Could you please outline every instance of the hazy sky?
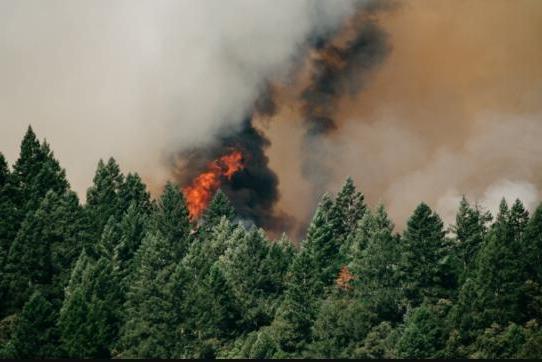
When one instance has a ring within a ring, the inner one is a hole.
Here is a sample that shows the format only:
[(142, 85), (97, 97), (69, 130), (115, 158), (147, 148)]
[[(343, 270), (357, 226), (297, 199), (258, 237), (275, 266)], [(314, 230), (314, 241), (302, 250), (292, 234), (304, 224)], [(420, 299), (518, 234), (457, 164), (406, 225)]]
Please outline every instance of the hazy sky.
[(138, 171), (149, 181), (162, 182), (169, 174), (162, 161), (171, 152), (211, 140), (220, 126), (236, 127), (253, 102), (266, 78), (279, 76), (286, 71), (305, 38), (316, 31), (325, 31), (337, 25), (353, 9), (350, 1), (276, 0), (204, 0), (146, 0), (140, 1), (118, 0), (0, 0), (0, 149), (11, 162), (17, 155), (19, 143), (28, 124), (32, 124), (38, 136), (47, 138), (64, 167), (74, 188), (80, 192), (88, 187), (99, 158), (115, 157), (125, 171)]
[[(98, 159), (115, 156), (125, 172), (138, 171), (152, 186), (160, 185), (170, 175), (164, 159), (177, 150), (211, 141), (220, 126), (236, 127), (268, 79), (288, 80), (293, 62), (308, 34), (337, 28), (353, 10), (353, 1), (263, 0), (131, 1), (127, 0), (0, 0), (0, 150), (13, 162), (26, 127), (31, 123), (40, 138), (47, 138), (66, 171), (75, 190), (82, 194), (90, 184)], [(383, 201), (401, 224), (419, 201), (426, 200), (449, 220), (462, 193), (493, 207), (501, 196), (521, 197), (532, 207), (541, 197), (542, 175), (542, 0), (434, 0), (426, 1), (400, 1), (398, 9), (383, 14), (378, 22), (389, 33), (392, 51), (359, 94), (343, 98), (335, 116), (342, 127), (322, 145), (334, 166), (332, 189), (336, 190), (348, 175), (353, 176), (372, 204)], [(301, 130), (296, 113), (282, 108), (267, 131), (273, 143), (269, 153), (272, 167), (279, 173), (282, 198), (279, 206), (302, 218), (309, 212), (307, 206), (314, 195), (305, 195), (306, 186), (300, 174)]]

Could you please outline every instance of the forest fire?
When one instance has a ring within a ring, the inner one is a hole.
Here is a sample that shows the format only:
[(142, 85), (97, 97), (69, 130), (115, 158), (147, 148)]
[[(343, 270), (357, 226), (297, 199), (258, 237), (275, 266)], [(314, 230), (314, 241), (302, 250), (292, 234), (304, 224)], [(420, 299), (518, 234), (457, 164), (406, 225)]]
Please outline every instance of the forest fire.
[(236, 150), (209, 163), (206, 171), (197, 176), (190, 185), (185, 187), (183, 191), (187, 200), (187, 204), (190, 216), (194, 220), (198, 219), (208, 205), (214, 194), (220, 186), (223, 179), (225, 178), (229, 180), (236, 173), (244, 168), (243, 160), (243, 156), (240, 151)]

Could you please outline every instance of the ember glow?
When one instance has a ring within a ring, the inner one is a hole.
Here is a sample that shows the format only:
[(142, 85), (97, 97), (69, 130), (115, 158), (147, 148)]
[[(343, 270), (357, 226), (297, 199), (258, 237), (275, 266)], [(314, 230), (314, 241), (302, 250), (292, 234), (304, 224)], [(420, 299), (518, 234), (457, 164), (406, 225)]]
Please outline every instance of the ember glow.
[(187, 200), (188, 209), (192, 220), (198, 219), (209, 204), (214, 194), (218, 189), (224, 179), (230, 180), (233, 175), (244, 168), (243, 159), (243, 154), (236, 150), (209, 163), (206, 171), (197, 176), (190, 185), (185, 187), (183, 191)]

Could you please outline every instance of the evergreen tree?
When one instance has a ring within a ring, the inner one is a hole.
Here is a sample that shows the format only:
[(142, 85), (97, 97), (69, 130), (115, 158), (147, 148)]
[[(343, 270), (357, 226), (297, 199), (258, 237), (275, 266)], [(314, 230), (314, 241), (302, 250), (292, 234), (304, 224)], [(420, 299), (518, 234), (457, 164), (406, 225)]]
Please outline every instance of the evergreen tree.
[(106, 164), (101, 160), (99, 161), (96, 173), (93, 179), (93, 185), (87, 190), (86, 205), (86, 209), (93, 224), (94, 238), (98, 239), (101, 235), (106, 224), (112, 216), (117, 218), (121, 212), (120, 207), (119, 192), (123, 185), (124, 181), (124, 177), (118, 165), (114, 159), (110, 158)]
[(532, 321), (527, 322), (524, 329), (525, 343), (521, 347), (518, 352), (515, 358), (526, 359), (535, 359), (539, 358), (542, 354), (542, 328), (540, 328), (539, 322), (535, 320), (530, 320)]
[(50, 302), (46, 300), (40, 292), (36, 291), (25, 304), (20, 315), (10, 344), (15, 358), (53, 358), (59, 356), (58, 343), (57, 344), (58, 337), (55, 324), (56, 322), (57, 311)]
[(0, 151), (0, 189), (4, 187), (7, 183), (9, 179), (10, 175), (10, 171), (8, 167), (8, 165), (3, 154)]
[(53, 191), (59, 194), (65, 193), (68, 189), (69, 185), (66, 179), (65, 172), (60, 166), (58, 162), (55, 158), (47, 142), (39, 143), (31, 127), (29, 127), (25, 135), (21, 144), (20, 153), (19, 157), (14, 166), (13, 175), (13, 180), (18, 190), (17, 204), (20, 210), (22, 218), (28, 212), (34, 211), (37, 208), (48, 191)]
[(142, 241), (149, 229), (149, 217), (145, 210), (137, 206), (137, 202), (132, 202), (122, 219), (119, 226), (120, 239), (114, 250), (114, 259), (116, 271), (123, 281), (123, 289), (129, 284), (128, 279), (134, 271), (134, 258), (136, 253), (140, 246)]
[(503, 326), (511, 322), (521, 323), (526, 321), (523, 309), (521, 305), (521, 294), (523, 283), (522, 262), (517, 252), (521, 236), (527, 222), (527, 215), (521, 203), (516, 202), (510, 210), (504, 199), (501, 203), (499, 213), (480, 255), (475, 278), (472, 285), (476, 297), (465, 303), (471, 305), (470, 309), (474, 316), (478, 328), (488, 328), (493, 322)]
[(361, 345), (353, 351), (351, 357), (366, 359), (385, 359), (397, 358), (396, 350), (398, 333), (393, 333), (396, 332), (389, 322), (383, 322), (372, 328), (370, 332), (369, 332)]
[(158, 202), (158, 206), (154, 214), (154, 221), (156, 230), (160, 232), (161, 237), (165, 238), (168, 244), (173, 248), (172, 251), (178, 260), (183, 257), (188, 249), (190, 241), (189, 238), (190, 227), (189, 214), (183, 194), (177, 187), (168, 182)]
[(6, 261), (12, 242), (16, 235), (19, 216), (15, 202), (16, 193), (14, 188), (10, 171), (2, 153), (0, 153), (0, 302), (0, 315), (0, 319), (4, 314), (1, 306), (6, 304), (6, 290), (7, 286), (5, 282), (7, 276), (4, 269)]
[(542, 322), (542, 204), (534, 212), (532, 217), (526, 227), (524, 236), (521, 240), (521, 245), (518, 251), (518, 257), (522, 259), (524, 285), (523, 288), (524, 295), (522, 299), (523, 309), (526, 313), (528, 319), (535, 319)]
[(357, 192), (352, 179), (349, 176), (340, 192), (338, 193), (331, 211), (330, 219), (333, 225), (333, 230), (335, 237), (341, 240), (341, 242), (345, 242), (350, 234), (356, 229), (358, 221), (360, 221), (366, 210), (363, 193)]
[(16, 190), (13, 184), (12, 176), (4, 157), (2, 153), (0, 153), (0, 253), (7, 254), (11, 245), (12, 240), (14, 239), (17, 231), (18, 219), (19, 216), (17, 210), (15, 202), (16, 198)]
[(322, 199), (318, 207), (311, 223), (307, 231), (307, 236), (303, 243), (303, 247), (313, 260), (314, 265), (319, 265), (312, 271), (313, 278), (317, 278), (325, 285), (331, 285), (340, 269), (341, 263), (339, 252), (340, 247), (339, 240), (334, 237), (333, 226), (331, 218), (333, 204), (330, 196), (326, 194)]
[(327, 358), (335, 358), (339, 357), (350, 358), (359, 344), (365, 339), (373, 324), (376, 316), (371, 312), (366, 303), (355, 297), (351, 291), (347, 290), (339, 290), (337, 293), (330, 296), (323, 302), (319, 309), (318, 315), (315, 320), (312, 333), (313, 337), (312, 343), (308, 348), (310, 357)]
[(219, 223), (222, 217), (225, 217), (228, 221), (233, 222), (236, 216), (235, 210), (230, 201), (226, 195), (223, 191), (219, 189), (214, 196), (210, 203), (208, 207), (205, 211), (202, 217), (202, 226), (206, 229), (211, 228)]
[(379, 206), (375, 214), (367, 210), (354, 235), (351, 251), (353, 257), (350, 268), (355, 277), (352, 283), (357, 294), (371, 306), (371, 310), (377, 314), (381, 321), (399, 322), (402, 318), (403, 308), (401, 301), (403, 297), (399, 284), (400, 245), (400, 238), (392, 234), (394, 225), (389, 219), (383, 206)]
[(284, 287), (284, 277), (289, 261), (282, 248), (277, 245), (272, 245), (266, 240), (262, 230), (254, 229), (245, 233), (243, 237), (234, 244), (232, 243), (221, 258), (218, 263), (241, 309), (241, 318), (239, 322), (244, 331), (249, 331), (270, 323), (274, 315), (277, 303)]
[[(234, 298), (232, 289), (228, 283), (220, 264), (219, 260), (228, 248), (242, 243), (241, 241), (245, 236), (245, 231), (241, 226), (234, 227), (224, 216), (220, 223), (210, 230), (210, 234), (205, 238), (192, 243), (186, 256), (178, 267), (174, 276), (175, 297), (180, 323), (177, 329), (178, 331), (177, 356), (182, 357), (192, 356), (200, 358), (210, 358), (215, 356), (222, 344), (236, 336), (238, 326), (229, 316), (237, 316), (240, 321), (239, 306), (234, 306), (231, 302)], [(227, 315), (221, 316), (216, 314), (215, 309), (227, 310)], [(223, 328), (217, 331), (217, 323), (221, 324)], [(240, 305), (240, 300), (235, 302)]]
[(455, 285), (454, 276), (448, 276), (446, 272), (447, 255), (449, 251), (442, 222), (439, 216), (430, 209), (426, 204), (422, 203), (418, 206), (409, 220), (401, 244), (401, 258), (399, 267), (400, 273), (400, 280), (406, 297), (410, 305), (415, 306), (420, 305), (424, 298), (436, 299), (449, 297)]
[(126, 315), (126, 322), (122, 328), (120, 350), (122, 357), (141, 358), (145, 357), (164, 358), (172, 357), (175, 350), (176, 341), (175, 311), (177, 306), (170, 304), (173, 299), (167, 287), (178, 260), (176, 254), (177, 246), (157, 231), (148, 233), (144, 239), (140, 248), (137, 253), (135, 274), (129, 289), (125, 305)]
[(472, 347), (471, 346), (472, 351), (469, 357), (476, 359), (505, 359), (516, 358), (520, 350), (525, 343), (526, 339), (525, 332), (523, 328), (511, 322), (506, 328), (502, 328), (499, 324), (493, 324), (482, 332), (478, 337)]
[[(233, 336), (237, 329), (238, 323), (241, 317), (240, 308), (226, 279), (217, 262), (211, 268), (204, 284), (207, 293), (205, 293), (210, 304), (206, 310), (200, 310), (205, 313), (200, 320), (199, 326), (208, 339), (213, 338), (225, 338)], [(215, 351), (209, 351), (198, 357), (208, 358), (214, 357)]]
[(119, 314), (120, 310), (118, 286), (114, 277), (111, 261), (102, 257), (97, 262), (93, 262), (83, 252), (72, 274), (58, 322), (61, 334), (61, 343), (68, 356), (82, 358), (106, 358), (111, 356), (110, 352), (116, 341), (120, 321)]
[(466, 276), (466, 272), (473, 269), (475, 259), (483, 243), (486, 234), (488, 230), (487, 223), (492, 220), (489, 212), (482, 212), (478, 206), (471, 207), (464, 196), (460, 203), (459, 210), (456, 219), (456, 225), (451, 229), (455, 232), (457, 241), (456, 250), (458, 256), (462, 263), (462, 268), (463, 280)]
[(448, 302), (443, 301), (436, 305), (424, 304), (413, 310), (407, 317), (402, 335), (398, 342), (398, 355), (403, 358), (439, 358), (444, 349), (447, 338), (449, 332), (446, 323), (446, 315), (450, 306)]
[(81, 210), (76, 196), (72, 193), (67, 193), (62, 196), (50, 191), (44, 199), (36, 212), (27, 215), (8, 254), (5, 270), (7, 274), (6, 280), (9, 299), (9, 305), (12, 310), (19, 308), (30, 295), (35, 286), (46, 286), (47, 296), (52, 301), (61, 302), (63, 289), (69, 278), (69, 270), (75, 261), (81, 249), (80, 241), (80, 218)]
[(119, 244), (122, 236), (119, 223), (117, 221), (114, 216), (111, 216), (108, 221), (105, 225), (101, 236), (99, 240), (95, 245), (95, 249), (91, 255), (97, 259), (101, 257), (104, 257), (108, 259), (112, 259), (114, 257), (115, 251)]
[(119, 220), (132, 204), (143, 213), (149, 213), (151, 210), (151, 206), (150, 195), (140, 177), (137, 173), (129, 173), (119, 189), (118, 194), (119, 204), (117, 216)]
[(314, 275), (319, 266), (316, 264), (315, 259), (311, 256), (307, 250), (301, 250), (294, 259), (288, 272), (284, 299), (277, 312), (277, 315), (271, 327), (272, 333), (276, 336), (278, 348), (285, 352), (287, 356), (298, 356), (306, 348), (307, 342), (311, 340), (312, 336), (312, 326), (318, 312), (318, 298), (321, 294), (323, 287), (322, 282)]

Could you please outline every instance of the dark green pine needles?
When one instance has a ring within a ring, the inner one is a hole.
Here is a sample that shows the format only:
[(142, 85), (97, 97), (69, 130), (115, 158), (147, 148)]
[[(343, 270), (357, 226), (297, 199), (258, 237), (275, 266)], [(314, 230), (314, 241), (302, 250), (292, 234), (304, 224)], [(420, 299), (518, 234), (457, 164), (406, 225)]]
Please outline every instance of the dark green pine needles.
[(235, 209), (225, 193), (218, 191), (200, 220), (191, 220), (180, 186), (168, 183), (155, 201), (137, 173), (124, 175), (116, 160), (100, 161), (83, 206), (70, 188), (63, 171), (46, 141), (40, 142), (30, 127), (22, 141), (19, 157), (11, 167), (0, 153), (0, 358), (536, 358), (542, 358), (542, 205), (530, 216), (521, 201), (502, 201), (499, 212), (492, 216), (480, 206), (462, 198), (454, 224), (448, 227), (428, 204), (420, 203), (399, 234), (382, 204), (371, 210), (350, 177), (336, 195), (324, 194), (301, 242), (291, 242), (286, 235), (271, 241), (264, 230), (241, 226)]

